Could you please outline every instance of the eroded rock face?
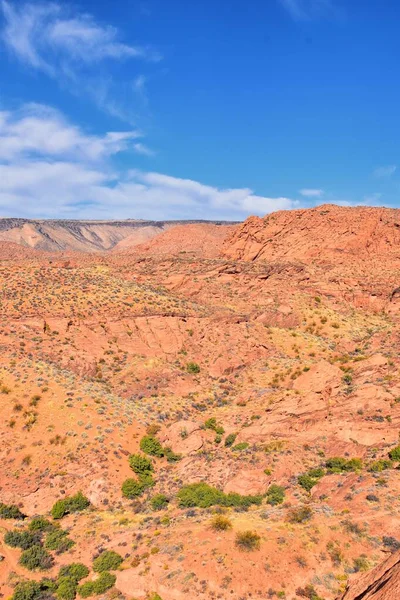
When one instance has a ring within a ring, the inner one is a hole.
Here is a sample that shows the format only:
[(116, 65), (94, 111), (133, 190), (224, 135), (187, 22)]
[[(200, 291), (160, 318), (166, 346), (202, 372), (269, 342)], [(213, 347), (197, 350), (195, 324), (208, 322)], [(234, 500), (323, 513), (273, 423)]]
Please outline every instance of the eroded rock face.
[(340, 600), (398, 600), (400, 597), (400, 551), (393, 554), (385, 561), (369, 572), (359, 577), (355, 581), (351, 581), (345, 592), (340, 598)]
[(324, 205), (312, 209), (308, 209), (276, 212), (263, 218), (257, 217), (250, 217), (227, 238), (223, 247), (223, 254), (231, 258), (250, 261), (259, 260), (280, 260), (285, 259), (296, 260), (336, 258), (340, 261), (382, 254), (394, 256), (400, 243), (400, 229), (398, 225), (398, 214), (396, 210), (364, 207), (350, 208), (328, 205)]

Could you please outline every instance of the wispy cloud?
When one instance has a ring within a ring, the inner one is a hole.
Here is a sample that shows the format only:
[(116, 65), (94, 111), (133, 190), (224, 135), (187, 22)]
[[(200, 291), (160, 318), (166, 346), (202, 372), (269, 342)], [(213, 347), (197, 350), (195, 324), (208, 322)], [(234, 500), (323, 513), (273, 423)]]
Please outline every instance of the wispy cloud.
[(303, 197), (314, 198), (319, 198), (323, 196), (324, 194), (324, 190), (320, 189), (310, 188), (305, 188), (298, 191)]
[(336, 10), (332, 0), (278, 0), (280, 4), (284, 7), (291, 17), (296, 21), (309, 20), (317, 18), (321, 18), (334, 15)]
[[(150, 61), (159, 61), (162, 57), (152, 48), (123, 42), (119, 31), (113, 27), (97, 23), (91, 15), (80, 13), (72, 13), (72, 9), (65, 4), (57, 3), (19, 3), (1, 0), (0, 7), (3, 14), (3, 27), (0, 34), (3, 42), (11, 54), (23, 64), (56, 79), (59, 84), (74, 93), (85, 92), (92, 95), (100, 107), (115, 115), (126, 118), (126, 113), (119, 107), (120, 102), (115, 93), (119, 84), (115, 79), (110, 68), (112, 63), (135, 59)], [(124, 103), (127, 107), (133, 98), (132, 86), (128, 85), (131, 93)], [(125, 81), (125, 95), (128, 87)]]
[(385, 178), (390, 177), (395, 173), (397, 169), (397, 165), (387, 165), (389, 166), (384, 166), (376, 168), (373, 173), (374, 176), (378, 178)]
[(36, 217), (96, 218), (149, 218), (153, 219), (190, 218), (242, 219), (251, 214), (263, 215), (274, 210), (294, 208), (299, 205), (297, 201), (284, 197), (273, 198), (256, 195), (248, 188), (219, 188), (188, 179), (173, 177), (159, 173), (136, 170), (119, 170), (113, 158), (117, 153), (138, 151), (137, 131), (110, 132), (100, 136), (85, 133), (82, 129), (70, 123), (59, 113), (47, 107), (31, 105), (16, 112), (0, 111), (0, 214)]

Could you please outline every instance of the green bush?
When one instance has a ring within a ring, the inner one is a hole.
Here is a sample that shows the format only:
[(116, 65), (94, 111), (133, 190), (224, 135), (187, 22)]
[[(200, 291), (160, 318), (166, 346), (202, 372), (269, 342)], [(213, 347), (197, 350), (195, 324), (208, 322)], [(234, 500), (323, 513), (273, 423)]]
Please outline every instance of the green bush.
[(245, 442), (241, 442), (232, 447), (232, 451), (242, 451), (248, 448), (249, 446), (249, 444)]
[(98, 578), (97, 580), (84, 583), (83, 585), (78, 588), (78, 592), (82, 598), (86, 598), (90, 596), (105, 593), (109, 589), (115, 584), (116, 579), (115, 575), (107, 572), (103, 572)]
[(74, 581), (78, 582), (89, 575), (89, 570), (84, 564), (80, 563), (71, 563), (60, 568), (59, 577), (67, 577), (74, 580)]
[(40, 583), (33, 581), (22, 581), (16, 584), (11, 600), (40, 600), (43, 594), (42, 589)]
[(228, 447), (232, 446), (236, 439), (237, 435), (238, 434), (232, 433), (228, 435), (227, 436), (225, 439), (225, 446)]
[(397, 462), (400, 461), (400, 445), (394, 448), (389, 452), (389, 456), (392, 460)]
[(124, 481), (122, 485), (122, 493), (124, 497), (129, 499), (133, 499), (141, 495), (145, 491), (146, 487), (141, 481), (135, 479), (129, 478)]
[(342, 457), (334, 457), (327, 460), (325, 465), (329, 473), (338, 473), (356, 471), (362, 469), (363, 464), (360, 458), (353, 458), (348, 460)]
[(278, 505), (283, 503), (285, 498), (285, 489), (279, 485), (273, 484), (268, 488), (266, 499), (267, 497), (267, 503), (273, 506)]
[(48, 533), (44, 544), (45, 548), (51, 550), (56, 551), (57, 555), (67, 551), (74, 545), (74, 541), (69, 538), (67, 532), (61, 529), (57, 528)]
[(22, 553), (20, 557), (19, 562), (22, 566), (30, 570), (47, 570), (52, 567), (54, 562), (52, 557), (41, 545), (36, 545), (29, 548)]
[(41, 516), (37, 516), (39, 517), (34, 517), (30, 522), (28, 527), (30, 531), (45, 532), (52, 530), (55, 527), (53, 523), (47, 519)]
[(217, 423), (216, 419), (213, 417), (205, 421), (204, 425), (205, 429), (209, 429), (214, 431), (219, 435), (223, 435), (225, 431), (223, 427)]
[(387, 459), (381, 459), (371, 463), (368, 467), (368, 471), (373, 472), (381, 472), (387, 469), (388, 469), (392, 468), (393, 464), (391, 460)]
[(56, 595), (59, 600), (74, 600), (76, 596), (77, 588), (78, 586), (77, 581), (66, 576), (63, 576), (58, 578), (58, 584), (56, 592)]
[(26, 518), (26, 517), (20, 510), (17, 506), (13, 505), (5, 505), (7, 504), (0, 503), (0, 518), (3, 519), (11, 519), (22, 520)]
[(153, 465), (150, 459), (142, 455), (134, 454), (129, 457), (129, 464), (132, 470), (138, 475), (146, 474), (153, 471)]
[(161, 444), (155, 437), (151, 436), (144, 436), (140, 442), (140, 447), (142, 451), (149, 455), (160, 457), (164, 457), (164, 450)]
[(299, 485), (304, 489), (310, 493), (311, 490), (325, 474), (325, 470), (321, 468), (317, 468), (311, 470), (304, 474), (299, 476), (297, 480)]
[(157, 494), (151, 499), (150, 503), (153, 510), (160, 510), (166, 508), (169, 502), (169, 499), (163, 494)]
[(120, 565), (123, 561), (123, 557), (114, 551), (110, 550), (104, 550), (93, 562), (93, 570), (99, 573), (111, 570), (116, 570)]
[(248, 531), (245, 531), (236, 533), (235, 543), (239, 550), (244, 551), (251, 551), (259, 549), (260, 545), (261, 538), (256, 532)]
[(193, 362), (189, 362), (188, 364), (187, 362), (186, 368), (187, 372), (191, 374), (198, 374), (200, 371), (200, 367), (197, 363)]
[(252, 504), (261, 504), (262, 500), (262, 496), (242, 496), (236, 493), (225, 494), (221, 491), (203, 482), (186, 485), (182, 487), (177, 494), (178, 501), (178, 505), (183, 508), (195, 507), (206, 508), (215, 505), (230, 507), (239, 506), (249, 506)]
[(34, 545), (40, 544), (40, 537), (36, 534), (26, 530), (19, 531), (14, 529), (13, 531), (9, 531), (5, 534), (4, 539), (5, 542), (8, 546), (16, 548), (17, 547), (26, 550)]
[(73, 496), (60, 500), (55, 503), (52, 508), (51, 513), (54, 519), (60, 519), (68, 514), (82, 511), (87, 508), (90, 504), (89, 500), (81, 493), (83, 492), (79, 492)]
[(173, 462), (177, 462), (182, 459), (182, 455), (175, 453), (170, 447), (166, 447), (162, 450), (164, 451), (164, 455), (167, 459), (167, 461), (173, 463)]

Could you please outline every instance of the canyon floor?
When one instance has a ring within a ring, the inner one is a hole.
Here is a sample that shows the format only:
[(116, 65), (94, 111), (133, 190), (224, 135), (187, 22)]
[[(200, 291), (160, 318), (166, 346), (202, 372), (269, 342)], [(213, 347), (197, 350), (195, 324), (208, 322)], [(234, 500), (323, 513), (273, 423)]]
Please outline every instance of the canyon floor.
[[(46, 251), (9, 241), (0, 241), (0, 516), (0, 566), (0, 595), (18, 600), (71, 599), (90, 595), (141, 600), (219, 599), (223, 600), (286, 599), (332, 600), (340, 598), (396, 599), (396, 583), (386, 595), (351, 595), (351, 587), (386, 560), (395, 562), (400, 545), (400, 211), (376, 208), (344, 208), (327, 205), (313, 209), (281, 212), (235, 225), (175, 224), (131, 246), (128, 236), (109, 252)], [(50, 522), (29, 543), (47, 555), (48, 564), (29, 569), (21, 556), (29, 550), (7, 543), (11, 532), (33, 532), (40, 515)], [(104, 592), (84, 583), (99, 581), (95, 559), (110, 549), (122, 557), (108, 567), (111, 584)], [(60, 569), (72, 563), (82, 563), (89, 571), (78, 584), (60, 582)], [(47, 539), (54, 530), (65, 543), (52, 543)], [(23, 581), (39, 582), (23, 595)], [(80, 491), (88, 502), (69, 501)]]

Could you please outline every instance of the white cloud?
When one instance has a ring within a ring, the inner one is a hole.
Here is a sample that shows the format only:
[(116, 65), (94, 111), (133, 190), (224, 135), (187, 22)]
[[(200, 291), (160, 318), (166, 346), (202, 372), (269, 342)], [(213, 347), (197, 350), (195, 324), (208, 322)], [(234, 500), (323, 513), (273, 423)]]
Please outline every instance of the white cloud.
[(135, 150), (137, 132), (111, 132), (101, 136), (88, 135), (79, 128), (69, 123), (57, 112), (47, 107), (31, 105), (17, 112), (0, 111), (0, 215), (35, 217), (98, 218), (143, 218), (156, 219), (179, 218), (242, 219), (251, 214), (263, 215), (271, 211), (296, 207), (298, 203), (286, 197), (271, 198), (256, 195), (248, 188), (225, 189), (203, 184), (197, 181), (137, 170), (119, 171), (112, 157), (122, 151)]
[(324, 190), (320, 189), (306, 188), (305, 189), (301, 189), (299, 192), (302, 196), (307, 197), (314, 198), (318, 198), (324, 195)]
[(375, 169), (373, 173), (374, 176), (380, 178), (390, 177), (395, 173), (397, 169), (397, 165), (390, 165), (386, 166), (383, 166)]
[[(72, 8), (66, 3), (40, 3), (34, 2), (22, 3), (0, 0), (0, 8), (4, 18), (4, 25), (0, 35), (2, 41), (12, 55), (28, 67), (41, 71), (56, 80), (62, 87), (75, 94), (85, 93), (97, 102), (98, 106), (114, 115), (131, 122), (133, 118), (128, 108), (134, 101), (134, 91), (130, 83), (117, 80), (110, 68), (110, 61), (120, 61), (132, 59), (142, 59), (150, 61), (158, 61), (161, 57), (157, 52), (148, 47), (123, 43), (118, 30), (108, 25), (100, 25), (88, 14), (71, 14)], [(125, 93), (129, 88), (131, 95)], [(141, 83), (140, 77), (137, 81)]]
[(46, 106), (30, 104), (15, 112), (5, 111), (0, 111), (0, 159), (9, 161), (28, 156), (64, 157), (64, 159), (70, 157), (87, 161), (97, 160), (125, 150), (131, 146), (135, 148), (139, 143), (132, 144), (132, 140), (135, 140), (142, 135), (138, 131), (110, 132), (103, 137), (85, 134), (77, 127), (68, 123), (60, 113)]
[(280, 4), (284, 7), (293, 19), (298, 21), (324, 17), (334, 13), (335, 9), (332, 0), (279, 0)]

